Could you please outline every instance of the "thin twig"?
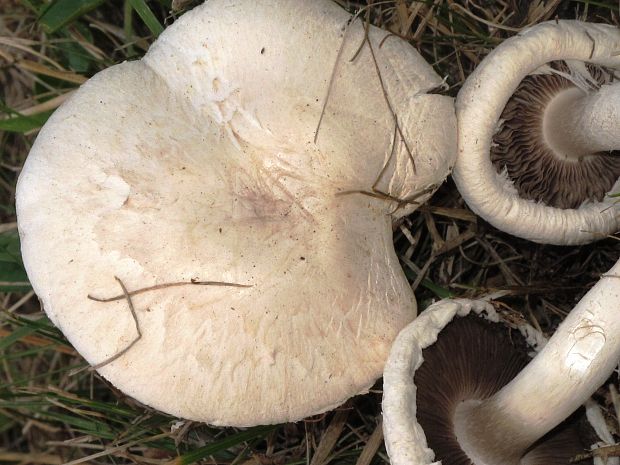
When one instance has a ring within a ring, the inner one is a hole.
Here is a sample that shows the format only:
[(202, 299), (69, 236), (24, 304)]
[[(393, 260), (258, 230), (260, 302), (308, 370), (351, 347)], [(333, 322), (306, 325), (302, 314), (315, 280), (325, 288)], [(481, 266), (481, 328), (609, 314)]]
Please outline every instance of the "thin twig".
[(141, 339), (142, 335), (140, 328), (139, 322), (137, 316), (131, 297), (121, 279), (115, 276), (115, 278), (121, 287), (123, 292), (123, 294), (127, 301), (136, 329), (137, 335), (131, 343), (121, 351), (105, 360), (91, 367), (90, 370), (96, 370), (112, 362), (120, 357), (126, 353)]
[[(364, 37), (359, 46), (349, 61), (351, 62), (355, 60), (363, 48), (364, 44), (368, 44), (370, 50), (377, 76), (379, 80), (384, 99), (393, 118), (395, 126), (395, 133), (393, 138), (390, 156), (382, 168), (372, 187), (374, 192), (376, 186), (380, 181), (394, 155), (396, 144), (396, 134), (399, 135), (406, 149), (408, 157), (412, 164), (414, 175), (416, 172), (416, 164), (411, 150), (404, 135), (397, 116), (393, 108), (387, 92), (374, 50), (370, 41), (368, 33), (370, 26), (370, 22), (369, 15), (367, 14), (364, 29)], [(326, 111), (327, 105), (333, 86), (335, 80), (337, 65), (342, 55), (344, 48), (345, 40), (349, 32), (351, 26), (358, 18), (362, 11), (366, 10), (368, 14), (370, 10), (368, 7), (359, 11), (352, 17), (346, 30), (333, 67), (328, 87), (315, 133), (314, 139), (314, 143), (317, 143), (319, 131)], [(381, 42), (381, 46), (384, 38)]]
[(411, 150), (400, 126), (398, 118), (393, 108), (386, 89), (384, 83), (372, 44), (368, 37), (368, 29), (366, 29), (366, 35), (365, 39), (369, 47), (375, 68), (381, 87), (384, 98), (389, 110), (392, 115), (402, 142), (406, 149), (409, 159), (412, 164), (414, 174), (416, 174), (416, 164)]
[[(314, 136), (314, 143), (317, 143), (319, 131), (325, 114), (327, 106), (333, 87), (335, 80), (337, 67), (343, 52), (345, 43), (350, 30), (350, 27), (364, 11), (371, 7), (367, 6), (362, 8), (355, 14), (349, 20), (342, 39), (332, 70), (325, 97), (323, 103), (321, 112)], [(363, 46), (364, 42), (363, 40), (351, 61), (353, 61)]]
[(569, 463), (575, 463), (591, 459), (595, 457), (601, 458), (606, 462), (608, 458), (615, 457), (620, 457), (620, 444), (615, 445), (603, 446), (593, 450), (587, 453), (580, 454), (571, 459)]
[(437, 187), (436, 185), (431, 185), (419, 191), (415, 192), (408, 196), (402, 199), (399, 198), (397, 199), (398, 203), (397, 207), (389, 214), (393, 214), (397, 211), (402, 208), (406, 205), (419, 205), (422, 203), (416, 200), (427, 194), (431, 193), (435, 191)]
[(111, 363), (119, 358), (126, 353), (141, 339), (142, 335), (136, 312), (130, 295), (121, 279), (115, 276), (116, 281), (118, 282), (122, 289), (124, 298), (126, 299), (136, 328), (137, 336), (123, 349), (117, 353), (101, 362), (89, 367), (84, 367), (70, 372), (69, 375), (71, 376), (87, 369), (91, 371), (97, 370), (102, 367)]
[(418, 198), (434, 190), (436, 186), (431, 186), (412, 194), (406, 198), (402, 199), (376, 189), (372, 191), (358, 190), (350, 190), (337, 192), (335, 195), (340, 196), (355, 194), (363, 195), (382, 200), (397, 202), (397, 206), (390, 214), (394, 213), (405, 205), (420, 205), (421, 202), (417, 201)]
[(88, 299), (98, 302), (106, 303), (126, 299), (133, 319), (135, 324), (137, 334), (136, 338), (129, 343), (124, 349), (114, 355), (95, 365), (90, 367), (83, 367), (72, 371), (68, 374), (71, 376), (87, 369), (91, 371), (97, 370), (102, 367), (114, 361), (129, 351), (142, 337), (139, 323), (133, 302), (131, 297), (135, 295), (147, 292), (171, 287), (175, 287), (187, 285), (220, 286), (244, 288), (253, 287), (250, 285), (245, 285), (234, 283), (211, 281), (200, 281), (196, 280), (168, 283), (151, 286), (129, 292), (124, 284), (116, 275), (115, 278), (121, 287), (123, 294), (109, 298), (100, 298), (88, 295)]
[(506, 26), (502, 24), (492, 22), (484, 19), (478, 16), (466, 8), (461, 5), (456, 3), (452, 3), (449, 8), (457, 9), (469, 16), (475, 20), (488, 26), (495, 28), (513, 32), (519, 32), (524, 28), (517, 28)]
[(17, 223), (15, 222), (9, 222), (11, 223), (6, 223), (0, 224), (0, 233), (3, 233), (9, 231), (16, 230), (17, 228)]
[(391, 146), (390, 154), (379, 173), (372, 186), (372, 189), (375, 193), (377, 190), (377, 186), (381, 180), (394, 156), (396, 149), (398, 130), (396, 123), (394, 126), (393, 136)]
[(336, 56), (335, 62), (332, 68), (330, 79), (326, 93), (323, 103), (321, 113), (317, 125), (315, 132), (314, 138), (314, 142), (316, 145), (318, 138), (319, 132), (324, 116), (326, 112), (327, 106), (332, 90), (335, 80), (337, 67), (341, 57), (344, 49), (345, 41), (349, 31), (348, 25), (344, 33), (342, 42)]
[(413, 283), (411, 285), (412, 292), (416, 292), (417, 288), (424, 279), (431, 265), (437, 257), (435, 255), (431, 255), (427, 260), (421, 269)]
[(150, 442), (153, 442), (170, 436), (173, 433), (166, 432), (145, 438), (141, 438), (124, 444), (106, 448), (105, 450), (83, 457), (65, 463), (64, 465), (78, 465), (92, 460), (111, 455), (115, 455), (132, 447)]
[[(147, 292), (173, 287), (189, 285), (212, 286), (246, 288), (252, 287), (252, 285), (246, 285), (235, 283), (212, 281), (200, 281), (192, 279), (190, 282), (184, 281), (161, 284), (138, 289), (130, 292), (126, 295), (133, 296)], [(127, 297), (123, 294), (108, 298), (102, 298), (93, 296), (89, 294), (88, 299), (99, 302), (110, 302), (120, 300)]]

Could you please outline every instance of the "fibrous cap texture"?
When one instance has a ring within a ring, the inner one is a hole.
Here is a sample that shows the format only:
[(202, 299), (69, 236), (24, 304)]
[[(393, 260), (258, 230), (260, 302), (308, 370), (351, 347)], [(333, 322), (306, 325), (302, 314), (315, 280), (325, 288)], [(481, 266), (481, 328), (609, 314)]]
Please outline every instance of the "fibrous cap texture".
[[(620, 31), (612, 26), (571, 21), (550, 21), (533, 27), (506, 41), (487, 56), (467, 80), (457, 98), (458, 136), (458, 153), (454, 176), (457, 187), (472, 210), (498, 228), (515, 235), (538, 242), (560, 244), (574, 244), (592, 241), (614, 232), (620, 227), (620, 207), (614, 198), (608, 196), (600, 201), (587, 201), (577, 208), (559, 209), (528, 199), (520, 198), (512, 184), (506, 180), (505, 173), (498, 173), (492, 164), (489, 155), (494, 134), (501, 123), (500, 118), (506, 104), (524, 77), (551, 62), (558, 60), (585, 62), (613, 69), (620, 69), (620, 59), (617, 54), (620, 44)], [(620, 192), (620, 182), (616, 181), (609, 193)]]
[[(96, 75), (50, 118), (33, 146), (18, 183), (17, 206), (24, 261), (33, 286), (49, 316), (88, 361), (115, 386), (144, 403), (174, 415), (218, 425), (246, 426), (296, 420), (330, 409), (354, 394), (366, 391), (380, 375), (393, 338), (416, 314), (415, 300), (393, 250), (391, 228), (395, 202), (361, 193), (375, 187), (393, 197), (404, 198), (431, 191), (448, 174), (456, 149), (456, 124), (451, 98), (425, 93), (441, 85), (441, 80), (411, 46), (385, 32), (370, 27), (366, 44), (363, 25), (329, 1), (262, 0), (211, 0), (183, 16), (158, 39), (143, 60), (117, 65)], [(233, 283), (250, 287), (191, 285), (191, 280)], [(142, 337), (124, 352), (137, 335), (129, 304), (133, 306)], [(115, 301), (99, 302), (86, 297), (110, 298), (122, 294)], [(123, 297), (119, 283), (132, 295)]]

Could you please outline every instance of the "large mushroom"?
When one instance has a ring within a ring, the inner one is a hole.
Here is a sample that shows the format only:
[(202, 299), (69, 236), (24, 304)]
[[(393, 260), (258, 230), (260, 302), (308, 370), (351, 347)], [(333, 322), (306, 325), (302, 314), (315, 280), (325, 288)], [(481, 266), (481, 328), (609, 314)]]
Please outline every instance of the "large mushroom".
[(558, 20), (537, 25), (504, 42), (487, 56), (466, 81), (457, 98), (458, 138), (458, 155), (453, 177), (461, 194), (471, 209), (499, 229), (538, 242), (560, 244), (586, 243), (615, 232), (620, 228), (620, 205), (611, 194), (620, 192), (620, 91), (620, 85), (614, 73), (620, 68), (620, 30), (615, 26), (576, 21)]
[(296, 420), (330, 409), (351, 396), (366, 391), (381, 374), (393, 338), (417, 314), (413, 293), (398, 263), (392, 244), (392, 221), (426, 199), (448, 173), (456, 152), (456, 124), (452, 99), (431, 92), (443, 82), (410, 45), (384, 31), (365, 26), (328, 0), (211, 0), (184, 15), (162, 34), (142, 60), (117, 65), (94, 76), (57, 110), (39, 134), (22, 171), (17, 188), (17, 210), (24, 262), (32, 284), (50, 318), (97, 371), (125, 393), (164, 412), (213, 424), (246, 426)]

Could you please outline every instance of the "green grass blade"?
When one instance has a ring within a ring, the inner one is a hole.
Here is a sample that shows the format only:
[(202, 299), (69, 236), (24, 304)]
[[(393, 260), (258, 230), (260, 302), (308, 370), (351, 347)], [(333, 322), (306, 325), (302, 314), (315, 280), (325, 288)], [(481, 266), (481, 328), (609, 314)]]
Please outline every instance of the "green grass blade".
[(127, 52), (128, 56), (134, 56), (136, 52), (134, 45), (130, 42), (134, 40), (133, 19), (132, 20), (133, 12), (133, 8), (129, 0), (125, 0), (123, 7), (123, 17), (124, 31), (126, 39), (129, 43), (127, 48)]
[(83, 418), (71, 413), (63, 413), (50, 410), (39, 412), (40, 417), (55, 422), (70, 426), (74, 429), (84, 434), (90, 434), (96, 437), (103, 438), (107, 440), (114, 440), (116, 436), (116, 432), (109, 427), (106, 423), (98, 419), (93, 419)]
[(5, 321), (21, 326), (34, 327), (41, 336), (49, 339), (56, 343), (70, 347), (60, 332), (51, 322), (47, 317), (43, 316), (37, 319), (22, 318), (17, 315), (13, 314)]
[(25, 8), (35, 13), (37, 13), (39, 9), (32, 1), (28, 0), (20, 0), (19, 4)]
[(436, 284), (430, 280), (426, 278), (422, 280), (421, 285), (432, 292), (437, 296), (442, 299), (450, 298), (454, 298), (456, 296), (452, 292), (447, 289)]
[(21, 259), (19, 236), (15, 231), (0, 234), (0, 292), (6, 291), (27, 290), (31, 287)]
[(278, 426), (260, 426), (223, 438), (216, 443), (205, 446), (180, 456), (170, 463), (173, 465), (189, 465), (194, 463), (218, 452), (226, 450), (243, 442), (267, 435), (270, 432), (274, 430)]
[(0, 351), (4, 350), (12, 344), (24, 337), (25, 337), (36, 332), (36, 328), (30, 327), (22, 327), (10, 333), (10, 335), (0, 338)]
[[(432, 281), (427, 278), (421, 279), (420, 285), (434, 293), (438, 297), (442, 299), (455, 297), (454, 293), (447, 289), (436, 284)], [(405, 275), (411, 280), (414, 281), (418, 276), (408, 268), (404, 268)]]
[(129, 0), (130, 4), (146, 25), (154, 36), (156, 37), (163, 32), (164, 28), (153, 13), (146, 4), (145, 0)]
[(23, 133), (31, 131), (40, 128), (54, 111), (52, 110), (29, 116), (16, 116), (6, 119), (0, 121), (0, 131)]
[(95, 8), (102, 4), (105, 0), (56, 0), (49, 5), (41, 14), (39, 21), (49, 32), (54, 32)]

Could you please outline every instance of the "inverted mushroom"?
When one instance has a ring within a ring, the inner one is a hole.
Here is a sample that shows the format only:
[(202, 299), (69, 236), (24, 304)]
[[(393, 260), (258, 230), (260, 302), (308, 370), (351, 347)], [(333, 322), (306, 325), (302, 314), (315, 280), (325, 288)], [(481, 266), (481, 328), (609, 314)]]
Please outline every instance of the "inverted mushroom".
[(586, 243), (615, 232), (620, 228), (620, 206), (610, 194), (620, 192), (620, 129), (620, 85), (614, 74), (620, 67), (620, 31), (614, 26), (573, 21), (551, 21), (530, 28), (503, 43), (488, 55), (466, 81), (457, 98), (458, 136), (458, 155), (453, 176), (460, 192), (471, 209), (499, 229), (538, 242), (560, 244)]
[[(363, 25), (331, 2), (282, 0), (211, 0), (183, 16), (164, 32), (142, 60), (118, 65), (97, 74), (51, 117), (34, 143), (17, 186), (17, 211), (25, 268), (47, 314), (89, 363), (123, 392), (164, 412), (213, 424), (245, 426), (297, 420), (329, 409), (371, 386), (380, 374), (394, 337), (416, 314), (415, 300), (393, 250), (391, 228), (393, 218), (415, 209), (447, 175), (456, 151), (456, 122), (451, 98), (427, 93), (443, 82), (409, 44), (371, 26), (366, 39)], [(195, 282), (229, 283), (224, 286), (199, 285)], [(142, 337), (137, 339), (131, 306)]]
[[(617, 275), (604, 278), (586, 294), (536, 357), (511, 381), (490, 397), (479, 393), (450, 404), (453, 428), (445, 437), (445, 442), (456, 444), (459, 450), (450, 449), (450, 457), (436, 457), (435, 452), (428, 447), (424, 431), (416, 418), (418, 406), (414, 376), (423, 361), (422, 350), (435, 342), (446, 325), (456, 316), (464, 316), (473, 310), (478, 313), (484, 311), (496, 319), (495, 311), (485, 302), (460, 300), (439, 302), (425, 311), (400, 333), (394, 344), (384, 372), (384, 429), (387, 448), (392, 465), (411, 465), (430, 464), (443, 459), (443, 465), (466, 463), (493, 465), (542, 464), (563, 463), (547, 449), (537, 442), (572, 413), (611, 375), (620, 357), (620, 319), (617, 314), (620, 291), (617, 285)], [(566, 453), (566, 443), (560, 442), (559, 454)], [(616, 265), (609, 273), (619, 274), (620, 265)], [(522, 326), (528, 338), (535, 333)], [(493, 367), (504, 377), (503, 367)], [(437, 385), (438, 397), (444, 386)]]
[[(594, 171), (609, 170), (612, 174), (603, 190), (618, 191), (615, 155), (605, 154), (620, 146), (618, 138), (618, 84), (606, 76), (604, 67), (617, 68), (620, 64), (616, 51), (620, 49), (620, 33), (614, 27), (559, 20), (536, 26), (507, 41), (486, 57), (464, 85), (457, 98), (458, 136), (459, 151), (454, 176), (459, 190), (472, 209), (498, 228), (518, 236), (544, 243), (569, 244), (591, 241), (618, 229), (618, 207), (608, 194), (573, 177), (578, 165), (594, 166)], [(510, 465), (536, 463), (527, 452), (546, 434), (580, 406), (612, 373), (620, 358), (620, 261), (586, 294), (556, 331), (542, 351), (509, 383), (485, 400), (469, 399), (454, 409), (454, 435), (465, 458), (473, 463)], [(393, 464), (427, 464), (434, 460), (434, 452), (427, 447), (423, 432), (416, 420), (416, 397), (413, 375), (421, 362), (422, 348), (429, 346), (454, 314), (483, 309), (487, 304), (443, 301), (426, 311), (402, 332), (396, 340), (384, 373), (384, 403), (386, 444)], [(535, 94), (532, 100), (540, 106), (548, 90), (533, 92), (531, 85), (550, 79), (563, 89), (551, 98), (547, 109), (534, 117), (518, 106)], [(559, 188), (553, 183), (564, 175), (567, 171), (573, 183), (582, 182), (584, 187), (573, 187), (573, 191), (587, 192), (588, 197), (574, 201), (571, 190)], [(531, 153), (519, 153), (520, 159), (509, 159), (524, 147), (533, 153), (543, 148), (539, 159), (526, 159)], [(524, 139), (529, 133), (545, 136), (534, 143)], [(610, 166), (602, 169), (597, 158), (607, 158)], [(565, 87), (566, 81), (577, 82), (580, 90)], [(542, 168), (540, 157), (546, 157), (553, 165)], [(544, 464), (554, 463), (546, 453), (541, 456)], [(522, 179), (516, 178), (519, 170), (527, 176)], [(604, 100), (603, 105), (593, 105), (596, 100)], [(549, 152), (559, 148), (560, 156)], [(534, 180), (544, 181), (532, 188)], [(508, 101), (516, 90), (515, 101)], [(519, 117), (527, 124), (521, 128)], [(566, 64), (552, 63), (563, 59)], [(513, 145), (499, 145), (507, 141)]]

